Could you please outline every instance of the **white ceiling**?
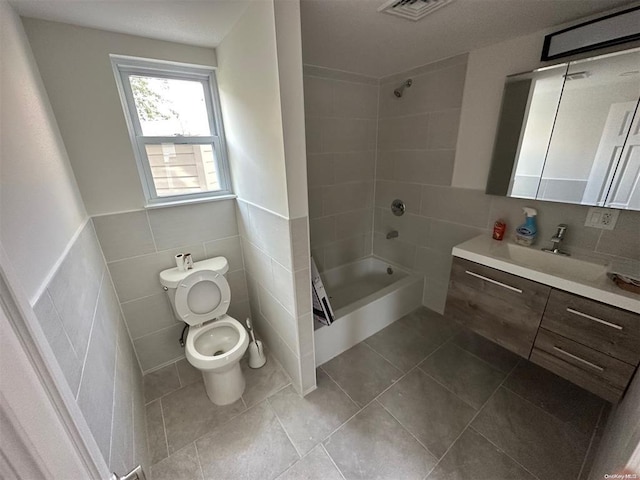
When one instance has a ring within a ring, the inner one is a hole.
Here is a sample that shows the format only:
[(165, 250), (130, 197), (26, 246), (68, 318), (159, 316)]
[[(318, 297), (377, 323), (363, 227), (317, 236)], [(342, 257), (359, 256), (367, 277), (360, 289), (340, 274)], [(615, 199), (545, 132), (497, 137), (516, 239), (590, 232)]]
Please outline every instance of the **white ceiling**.
[(8, 0), (19, 15), (72, 24), (186, 44), (208, 47), (217, 46), (250, 4), (248, 0), (190, 0), (175, 1), (153, 0), (122, 1), (108, 0)]
[[(303, 56), (305, 63), (359, 73), (375, 77), (381, 77), (509, 38), (523, 35), (627, 4), (631, 0), (456, 0), (418, 22), (414, 22), (375, 11), (386, 0), (301, 0), (302, 16)], [(248, 6), (249, 0), (8, 0), (20, 15), (199, 46), (214, 47), (219, 44)]]
[(627, 4), (638, 3), (627, 0), (457, 0), (416, 22), (377, 12), (377, 8), (386, 0), (302, 0), (302, 27), (304, 63), (364, 74), (378, 78), (514, 37), (534, 32)]

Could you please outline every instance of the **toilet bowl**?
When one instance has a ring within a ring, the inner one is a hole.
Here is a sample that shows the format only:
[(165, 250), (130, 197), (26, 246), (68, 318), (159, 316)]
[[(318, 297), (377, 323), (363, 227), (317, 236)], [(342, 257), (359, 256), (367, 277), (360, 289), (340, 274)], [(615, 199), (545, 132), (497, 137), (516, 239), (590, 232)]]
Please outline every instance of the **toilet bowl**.
[(245, 385), (244, 377), (241, 371), (239, 362), (247, 349), (249, 341), (248, 335), (244, 327), (237, 320), (225, 314), (221, 318), (200, 326), (190, 327), (185, 344), (185, 351), (186, 357), (190, 364), (202, 372), (207, 394), (213, 403), (219, 405), (226, 405), (234, 402), (240, 398), (244, 391)]
[(227, 405), (235, 402), (243, 395), (245, 382), (239, 363), (247, 349), (249, 342), (248, 334), (242, 324), (227, 314), (231, 296), (229, 286), (224, 275), (228, 270), (228, 262), (223, 256), (210, 259), (193, 263), (193, 269), (181, 271), (176, 268), (167, 269), (160, 273), (160, 281), (166, 291), (177, 318), (189, 325), (185, 346), (185, 355), (191, 365), (202, 372), (204, 383), (208, 397), (215, 405)]

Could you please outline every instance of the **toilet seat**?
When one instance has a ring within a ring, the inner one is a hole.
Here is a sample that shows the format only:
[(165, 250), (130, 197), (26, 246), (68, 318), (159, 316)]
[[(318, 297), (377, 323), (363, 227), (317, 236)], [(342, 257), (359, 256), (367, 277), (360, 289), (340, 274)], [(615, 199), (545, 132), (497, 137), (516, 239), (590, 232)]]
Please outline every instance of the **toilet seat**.
[[(197, 325), (224, 315), (228, 310), (231, 296), (230, 289), (227, 281), (223, 275), (217, 272), (209, 270), (202, 270), (191, 273), (178, 283), (175, 296), (175, 310), (179, 317), (186, 323), (190, 325)], [(190, 300), (190, 293), (203, 288), (208, 288), (212, 290), (205, 295), (202, 295), (203, 291), (199, 291), (200, 295), (193, 295), (201, 300), (196, 304)]]
[[(185, 352), (188, 362), (198, 369), (203, 371), (220, 369), (239, 360), (244, 354), (248, 346), (249, 340), (248, 334), (244, 327), (236, 319), (225, 314), (216, 321), (197, 327), (190, 327), (187, 336), (185, 348)], [(197, 345), (201, 336), (214, 336), (226, 328), (230, 328), (234, 330), (237, 336), (232, 346), (224, 351), (216, 355), (209, 355), (200, 351)]]

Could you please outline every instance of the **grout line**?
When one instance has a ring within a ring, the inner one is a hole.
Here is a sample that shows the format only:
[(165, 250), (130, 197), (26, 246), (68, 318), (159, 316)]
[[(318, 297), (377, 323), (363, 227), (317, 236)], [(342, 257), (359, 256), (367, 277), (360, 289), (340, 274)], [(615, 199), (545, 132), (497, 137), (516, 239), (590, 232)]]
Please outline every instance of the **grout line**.
[[(278, 423), (287, 437), (291, 445), (292, 445), (298, 456), (299, 461), (303, 456), (293, 440), (292, 439), (279, 416), (271, 404), (268, 396), (265, 401), (269, 409), (273, 414), (278, 422)], [(297, 461), (290, 465), (287, 469), (294, 465)]]
[(147, 209), (144, 210), (144, 211), (147, 222), (151, 236), (155, 251), (157, 254), (158, 250), (157, 245), (153, 231), (153, 229), (150, 222), (149, 214)]
[(504, 389), (509, 392), (521, 399), (543, 413), (545, 415), (552, 418), (555, 421), (559, 423), (564, 427), (573, 431), (574, 435), (577, 434), (583, 437), (587, 437), (587, 435), (582, 432), (576, 427), (564, 421), (556, 416), (552, 413), (545, 410), (540, 406), (536, 404), (531, 400), (516, 392), (506, 386), (503, 386)]
[(527, 468), (515, 459), (513, 458), (499, 446), (479, 431), (472, 426), (470, 426), (467, 428), (472, 430), (479, 435), (484, 439), (495, 447), (503, 454), (517, 465), (519, 466), (528, 473), (536, 480), (540, 480), (538, 476), (534, 474)]
[(469, 401), (464, 399), (458, 395), (455, 391), (451, 389), (451, 387), (445, 384), (418, 366), (417, 368), (425, 375), (430, 379), (443, 388), (452, 394), (466, 405), (474, 410), (474, 412), (478, 412), (481, 407), (478, 407), (469, 403)]
[(319, 447), (323, 450), (342, 478), (344, 480), (346, 480), (346, 478), (334, 460), (326, 449), (326, 448), (323, 443), (324, 442), (319, 442)]
[(589, 445), (584, 456), (580, 470), (577, 477), (578, 480), (581, 478), (587, 462), (589, 456), (594, 445), (595, 438), (597, 434), (606, 404), (604, 402), (601, 406), (597, 421), (595, 424), (590, 440)]
[(41, 296), (47, 295), (62, 329), (70, 345), (76, 359), (80, 360), (78, 353), (69, 336), (66, 328), (62, 320), (62, 316), (61, 316), (49, 291), (48, 285), (43, 292)]
[(117, 383), (118, 361), (121, 354), (120, 349), (117, 344), (117, 332), (116, 334), (115, 357), (114, 366), (113, 387), (111, 421), (109, 437), (110, 440), (108, 460), (107, 462), (110, 466), (112, 463), (113, 447), (114, 437), (113, 433), (115, 420), (116, 400)]
[(162, 418), (163, 428), (165, 443), (167, 454), (167, 458), (171, 455), (170, 451), (169, 451), (168, 438), (166, 427), (165, 419), (164, 410), (161, 399), (158, 399), (160, 405), (161, 417)]
[(94, 308), (93, 311), (91, 327), (89, 333), (88, 339), (87, 346), (82, 364), (82, 368), (81, 375), (79, 380), (78, 387), (75, 397), (76, 401), (78, 401), (80, 391), (84, 374), (89, 351), (92, 342), (91, 341), (92, 335), (95, 325), (98, 306), (105, 276), (105, 272), (103, 272), (100, 282)]
[(205, 480), (204, 473), (202, 466), (202, 461), (201, 463), (199, 451), (197, 445), (197, 444), (194, 440), (194, 445), (196, 452), (196, 458), (198, 463), (199, 469), (201, 476), (202, 479)]
[[(436, 459), (439, 457), (433, 452), (416, 437), (398, 418), (379, 401), (376, 399), (376, 403), (384, 410), (410, 435), (416, 440), (419, 445), (420, 445), (430, 454)], [(427, 476), (432, 472), (430, 470)]]
[(442, 456), (438, 461), (434, 467), (434, 470), (446, 456), (448, 453), (457, 442), (467, 429), (470, 428), (473, 422), (495, 395), (497, 391), (501, 388), (502, 384), (504, 383), (511, 373), (516, 368), (517, 363), (505, 377), (483, 404), (475, 413), (461, 432), (451, 444)]
[[(360, 407), (359, 403), (354, 400), (340, 385), (322, 366), (320, 366), (316, 369), (321, 369), (324, 374), (334, 383), (335, 383), (338, 388), (344, 393), (355, 406), (359, 408), (358, 412), (364, 408)], [(332, 432), (329, 436), (333, 433), (334, 432)]]

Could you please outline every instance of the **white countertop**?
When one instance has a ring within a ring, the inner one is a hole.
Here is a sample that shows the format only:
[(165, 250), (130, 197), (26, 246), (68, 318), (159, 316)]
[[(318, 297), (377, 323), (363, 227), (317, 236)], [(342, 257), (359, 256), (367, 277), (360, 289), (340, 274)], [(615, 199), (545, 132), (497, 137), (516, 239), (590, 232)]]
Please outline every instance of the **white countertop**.
[[(525, 247), (505, 241), (496, 241), (484, 234), (454, 247), (452, 251), (452, 255), (559, 289), (640, 314), (640, 295), (620, 289), (606, 276), (606, 272), (614, 267), (601, 258), (589, 258), (582, 256), (562, 257), (540, 251), (539, 247)], [(631, 266), (634, 270), (636, 265)], [(628, 264), (624, 267), (629, 268)]]

